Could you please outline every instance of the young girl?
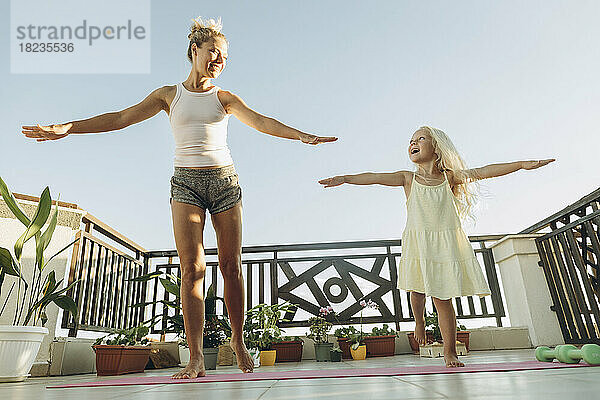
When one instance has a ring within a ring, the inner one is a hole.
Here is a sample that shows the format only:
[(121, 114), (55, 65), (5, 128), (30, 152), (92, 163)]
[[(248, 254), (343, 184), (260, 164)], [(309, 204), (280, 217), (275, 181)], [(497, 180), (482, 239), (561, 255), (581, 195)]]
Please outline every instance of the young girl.
[(410, 292), (411, 305), (416, 324), (415, 338), (420, 345), (425, 345), (425, 322), (424, 318), (425, 296), (431, 296), (437, 310), (444, 346), (444, 359), (447, 367), (460, 367), (465, 365), (456, 356), (456, 316), (451, 298), (471, 295), (486, 296), (490, 291), (471, 245), (461, 226), (460, 218), (469, 215), (474, 196), (468, 185), (477, 180), (505, 175), (523, 169), (535, 169), (550, 163), (555, 159), (494, 164), (467, 170), (464, 162), (451, 141), (442, 130), (425, 126), (420, 128), (413, 134), (408, 147), (409, 158), (416, 166), (416, 171), (399, 171), (391, 173), (368, 173), (338, 176), (318, 181), (326, 187), (338, 186), (344, 183), (360, 185), (379, 184), (389, 186), (403, 186), (407, 200), (407, 222), (402, 237), (402, 255), (398, 269), (398, 288)]

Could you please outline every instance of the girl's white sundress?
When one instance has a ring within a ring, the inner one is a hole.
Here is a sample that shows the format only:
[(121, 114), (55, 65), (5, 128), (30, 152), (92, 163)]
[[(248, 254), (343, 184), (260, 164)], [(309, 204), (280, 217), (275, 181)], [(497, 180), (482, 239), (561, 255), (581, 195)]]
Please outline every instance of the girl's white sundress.
[(441, 185), (429, 186), (417, 182), (413, 173), (411, 189), (407, 202), (407, 222), (402, 237), (402, 254), (398, 269), (398, 288), (408, 291), (414, 291), (444, 300), (456, 297), (474, 295), (482, 296), (490, 295), (490, 290), (469, 240), (462, 229), (453, 194), (447, 178)]

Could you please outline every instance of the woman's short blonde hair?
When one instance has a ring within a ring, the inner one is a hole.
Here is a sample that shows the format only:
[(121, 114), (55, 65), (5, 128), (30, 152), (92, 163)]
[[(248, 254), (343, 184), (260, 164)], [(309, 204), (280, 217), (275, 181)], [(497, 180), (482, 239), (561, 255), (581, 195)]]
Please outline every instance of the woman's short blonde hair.
[(192, 62), (192, 44), (195, 43), (199, 47), (205, 42), (212, 38), (221, 38), (226, 40), (225, 35), (221, 32), (222, 26), (222, 22), (220, 16), (217, 20), (211, 19), (202, 19), (202, 16), (191, 20), (195, 23), (190, 27), (190, 33), (187, 38), (190, 40), (187, 53), (189, 62)]

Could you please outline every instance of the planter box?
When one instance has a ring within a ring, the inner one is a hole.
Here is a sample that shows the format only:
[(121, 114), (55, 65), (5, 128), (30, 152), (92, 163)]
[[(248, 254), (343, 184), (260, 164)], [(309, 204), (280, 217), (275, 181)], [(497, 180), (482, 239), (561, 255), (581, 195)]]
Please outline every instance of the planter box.
[(272, 344), (272, 349), (277, 351), (276, 361), (277, 363), (284, 362), (300, 362), (302, 358), (303, 341), (284, 341)]
[[(420, 347), (420, 356), (423, 357), (431, 357), (429, 358), (443, 357), (443, 343), (436, 343), (434, 344), (429, 344), (425, 346)], [(462, 343), (457, 343), (456, 348), (458, 356), (463, 356), (467, 355), (466, 346)]]
[(470, 331), (457, 331), (457, 340), (462, 343), (464, 343), (466, 350), (469, 351), (469, 337)]
[(109, 345), (98, 345), (93, 347), (96, 352), (96, 368), (98, 376), (117, 375), (144, 371), (145, 367), (148, 362), (151, 350), (151, 346), (131, 346)]
[(345, 359), (352, 359), (352, 357), (350, 351), (350, 346), (349, 339), (347, 338), (338, 338), (338, 344), (340, 348), (342, 351), (342, 358)]
[(0, 382), (18, 382), (26, 379), (31, 369), (45, 335), (48, 335), (48, 329), (42, 327), (28, 326), (18, 326), (2, 325), (0, 328)]
[(395, 339), (396, 335), (387, 335), (383, 336), (368, 336), (364, 337), (364, 341), (366, 346), (367, 357), (393, 356), (395, 349)]

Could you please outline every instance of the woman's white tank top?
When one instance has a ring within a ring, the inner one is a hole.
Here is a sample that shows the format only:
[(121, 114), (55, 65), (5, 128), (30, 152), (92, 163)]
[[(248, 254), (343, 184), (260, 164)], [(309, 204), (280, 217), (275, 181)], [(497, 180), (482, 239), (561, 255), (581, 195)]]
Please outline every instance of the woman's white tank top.
[(177, 83), (176, 88), (176, 94), (171, 104), (169, 118), (175, 142), (175, 148), (174, 167), (216, 167), (232, 165), (233, 161), (227, 143), (227, 129), (229, 117), (218, 98), (217, 94), (220, 88), (216, 86), (206, 92), (192, 92), (185, 88), (182, 83)]

